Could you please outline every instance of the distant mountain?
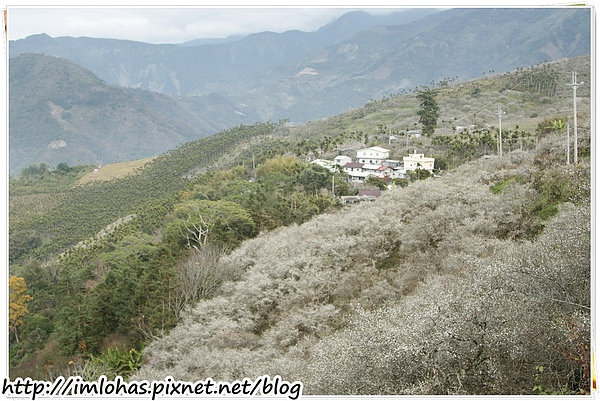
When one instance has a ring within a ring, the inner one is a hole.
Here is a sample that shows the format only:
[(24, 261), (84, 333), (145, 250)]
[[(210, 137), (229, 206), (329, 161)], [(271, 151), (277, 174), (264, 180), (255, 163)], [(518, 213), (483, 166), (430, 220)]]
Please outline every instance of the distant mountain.
[(235, 103), (256, 111), (262, 120), (288, 118), (294, 121), (305, 121), (332, 115), (363, 104), (371, 98), (378, 98), (447, 78), (462, 80), (472, 79), (490, 71), (502, 72), (543, 62), (589, 54), (591, 44), (590, 9), (581, 7), (555, 8), (475, 8), (446, 10), (422, 9), (407, 10), (386, 16), (374, 16), (362, 11), (350, 12), (314, 32), (289, 31), (284, 33), (262, 32), (228, 43), (192, 46), (156, 45), (120, 40), (81, 38), (51, 38), (46, 35), (37, 35), (10, 43), (11, 58), (26, 51), (64, 57), (89, 69), (110, 84), (146, 89), (174, 96), (220, 94)]
[(375, 16), (361, 11), (351, 12), (313, 32), (290, 31), (282, 33), (264, 32), (249, 35), (238, 40), (226, 40), (219, 43), (212, 39), (207, 45), (200, 41), (200, 45), (189, 46), (190, 42), (183, 46), (171, 44), (156, 45), (125, 40), (63, 37), (52, 38), (45, 34), (36, 35), (10, 42), (10, 57), (26, 53), (38, 53), (65, 58), (85, 67), (110, 84), (146, 89), (173, 96), (177, 96), (210, 91), (213, 82), (237, 80), (246, 80), (256, 75), (262, 74), (274, 68), (294, 62), (347, 38), (363, 29), (381, 24), (403, 24), (439, 11), (434, 9), (411, 9), (385, 16)]
[(479, 77), (492, 71), (500, 73), (519, 68), (524, 68), (544, 62), (590, 54), (591, 46), (590, 9), (571, 8), (493, 9), (454, 9), (432, 15), (411, 24), (375, 27), (362, 31), (351, 38), (293, 64), (276, 69), (251, 81), (221, 82), (210, 89), (214, 91), (232, 93), (234, 89), (244, 96), (244, 101), (261, 106), (261, 113), (266, 117), (285, 115), (296, 121), (326, 117), (363, 104), (370, 98), (380, 98), (447, 79), (463, 81)]
[(179, 44), (182, 46), (191, 46), (189, 47), (204, 45), (223, 44), (235, 42), (240, 40), (244, 38), (244, 35), (232, 35), (225, 38), (213, 38), (197, 39), (184, 42)]
[(36, 54), (24, 54), (10, 59), (9, 70), (10, 93), (9, 98), (9, 169), (11, 174), (18, 174), (23, 167), (44, 162), (54, 166), (61, 162), (69, 164), (102, 164), (154, 156), (185, 142), (196, 139), (239, 124), (258, 121), (259, 116), (247, 110), (237, 108), (226, 96), (212, 95), (177, 100), (154, 92), (108, 85), (88, 70), (64, 59)]
[[(549, 61), (591, 54), (591, 9), (583, 7), (542, 8), (472, 8), (441, 11), (430, 9), (407, 10), (384, 18), (361, 12), (349, 13), (312, 33), (293, 31), (282, 33), (262, 32), (228, 43), (191, 46), (173, 45), (153, 45), (131, 41), (84, 38), (51, 38), (44, 34), (10, 42), (10, 102), (11, 172), (30, 164), (49, 160), (76, 163), (86, 160), (111, 161), (150, 156), (163, 152), (178, 143), (240, 124), (288, 118), (293, 121), (309, 121), (333, 115), (376, 99), (445, 80), (469, 80), (490, 72), (500, 73)], [(60, 56), (86, 67), (95, 74), (74, 67), (63, 60), (56, 65), (56, 60), (22, 54), (28, 52)], [(119, 143), (118, 150), (109, 148)], [(138, 90), (108, 85), (120, 85)]]

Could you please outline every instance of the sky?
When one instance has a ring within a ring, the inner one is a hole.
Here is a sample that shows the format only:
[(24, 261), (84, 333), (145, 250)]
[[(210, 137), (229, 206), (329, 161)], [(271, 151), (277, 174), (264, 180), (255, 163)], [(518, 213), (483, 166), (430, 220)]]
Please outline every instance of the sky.
[[(365, 7), (365, 1), (347, 0), (318, 5), (300, 1), (293, 6), (284, 7), (270, 4), (227, 0), (221, 0), (218, 6), (205, 5), (200, 1), (191, 2), (192, 6), (184, 4), (186, 0), (178, 0), (178, 6), (166, 6), (162, 3), (146, 2), (139, 6), (134, 4), (125, 6), (93, 6), (81, 1), (63, 0), (60, 7), (48, 1), (37, 0), (34, 7), (23, 1), (9, 0), (7, 4), (8, 18), (8, 40), (20, 39), (34, 34), (45, 33), (53, 37), (63, 36), (125, 39), (150, 43), (178, 43), (201, 38), (222, 38), (232, 35), (243, 35), (265, 31), (282, 32), (294, 29), (311, 32), (349, 11), (359, 9), (372, 13), (386, 13), (394, 6), (396, 11), (403, 8), (425, 7), (446, 8), (454, 6), (478, 6), (467, 2), (459, 3), (443, 0), (423, 0), (417, 4), (398, 1), (378, 0)], [(509, 0), (496, 0), (495, 5), (523, 5), (523, 3)], [(527, 5), (542, 5), (549, 4), (547, 0), (528, 0)]]
[(53, 37), (62, 36), (83, 36), (134, 40), (150, 43), (180, 43), (190, 40), (202, 38), (222, 38), (232, 35), (246, 35), (251, 33), (265, 31), (282, 32), (294, 29), (305, 31), (313, 31), (350, 10), (346, 8), (243, 8), (238, 7), (224, 8), (205, 7), (187, 8), (142, 7), (138, 8), (125, 7), (95, 8), (86, 7), (80, 8), (28, 8), (16, 7), (8, 9), (8, 19), (9, 39), (14, 40), (38, 33), (45, 33)]

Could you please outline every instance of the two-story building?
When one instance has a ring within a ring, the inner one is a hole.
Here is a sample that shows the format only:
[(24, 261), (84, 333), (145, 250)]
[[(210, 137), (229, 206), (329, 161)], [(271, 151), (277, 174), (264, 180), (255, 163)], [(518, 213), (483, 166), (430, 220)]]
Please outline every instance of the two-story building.
[(365, 181), (369, 175), (369, 173), (363, 170), (363, 163), (349, 162), (351, 163), (347, 163), (343, 166), (343, 170), (348, 176), (348, 181), (356, 183)]
[(356, 161), (360, 163), (367, 164), (372, 164), (381, 165), (385, 160), (389, 159), (390, 151), (386, 149), (379, 147), (372, 147), (363, 149), (357, 151)]
[(424, 154), (418, 154), (415, 149), (414, 153), (409, 155), (410, 156), (403, 157), (404, 167), (405, 171), (413, 171), (418, 168), (430, 171), (431, 172), (433, 171), (434, 167), (435, 158), (425, 157)]

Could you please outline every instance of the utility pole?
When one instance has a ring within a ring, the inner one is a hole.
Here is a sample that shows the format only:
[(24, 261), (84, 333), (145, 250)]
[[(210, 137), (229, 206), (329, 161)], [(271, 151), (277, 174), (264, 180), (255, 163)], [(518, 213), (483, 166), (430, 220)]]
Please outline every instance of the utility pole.
[(579, 85), (583, 84), (583, 82), (577, 82), (577, 73), (572, 71), (572, 82), (570, 85), (573, 89), (573, 109), (574, 115), (573, 119), (574, 123), (574, 164), (578, 164), (578, 145), (577, 140), (578, 142), (577, 131), (577, 108), (576, 103), (577, 99), (576, 92)]
[(332, 197), (335, 198), (335, 175), (333, 175), (332, 178)]
[(502, 147), (502, 127), (501, 118), (502, 114), (506, 114), (502, 110), (502, 106), (500, 105), (499, 104), (498, 109), (499, 124), (498, 149), (498, 154), (501, 158), (503, 156)]
[(567, 167), (570, 163), (570, 126), (568, 122), (567, 125)]

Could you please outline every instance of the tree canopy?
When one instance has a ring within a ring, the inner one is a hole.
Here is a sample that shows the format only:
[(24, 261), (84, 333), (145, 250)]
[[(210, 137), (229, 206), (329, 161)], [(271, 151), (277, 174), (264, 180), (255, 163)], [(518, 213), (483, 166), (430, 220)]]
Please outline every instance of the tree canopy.
[(429, 136), (433, 134), (436, 127), (440, 109), (436, 100), (437, 92), (427, 87), (418, 90), (416, 96), (420, 103), (420, 108), (417, 112), (419, 119), (419, 123), (423, 125), (423, 134)]

